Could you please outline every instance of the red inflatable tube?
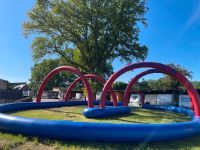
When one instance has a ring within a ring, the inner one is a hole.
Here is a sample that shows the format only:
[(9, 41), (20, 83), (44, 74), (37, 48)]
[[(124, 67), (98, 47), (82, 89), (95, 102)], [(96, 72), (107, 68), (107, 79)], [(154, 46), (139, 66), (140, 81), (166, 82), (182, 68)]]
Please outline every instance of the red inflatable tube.
[(101, 97), (100, 102), (100, 107), (103, 108), (105, 107), (106, 94), (109, 89), (109, 88), (117, 78), (128, 71), (139, 68), (153, 68), (158, 70), (163, 73), (167, 74), (173, 77), (181, 83), (186, 89), (194, 106), (194, 110), (195, 116), (200, 116), (200, 98), (197, 92), (193, 86), (184, 75), (181, 74), (181, 73), (170, 67), (159, 63), (151, 62), (139, 62), (141, 63), (136, 63), (128, 65), (122, 68), (113, 74), (106, 83), (103, 88)]
[[(124, 106), (127, 106), (128, 105), (129, 95), (131, 90), (134, 85), (134, 83), (135, 85), (137, 81), (144, 76), (149, 74), (158, 73), (163, 73), (156, 69), (150, 69), (148, 70), (147, 70), (143, 72), (140, 73), (133, 78), (131, 80), (126, 88), (124, 96)], [(193, 104), (191, 101), (190, 108), (191, 109), (193, 110), (194, 109)]]
[[(144, 95), (141, 91), (137, 90), (132, 91), (133, 93), (138, 94), (140, 95), (141, 107), (145, 106), (144, 105), (145, 96)], [(128, 103), (127, 101), (127, 105), (125, 105), (126, 103), (124, 102), (126, 102), (124, 98), (123, 101), (124, 106), (129, 106), (128, 105)], [(128, 100), (129, 98), (129, 97), (131, 90), (130, 90), (128, 94)]]
[(62, 71), (68, 71), (78, 75), (83, 82), (85, 87), (87, 91), (88, 97), (88, 107), (91, 108), (93, 107), (93, 99), (92, 90), (87, 79), (84, 76), (78, 69), (70, 66), (61, 66), (51, 71), (43, 80), (38, 91), (36, 101), (37, 103), (41, 102), (41, 100), (42, 94), (48, 82), (51, 78), (57, 74)]
[[(73, 83), (71, 83), (66, 91), (64, 98), (65, 101), (67, 101), (70, 97), (71, 92), (74, 87), (81, 79), (79, 76)], [(83, 75), (88, 79), (88, 78), (95, 79), (101, 83), (104, 84), (106, 83), (106, 80), (101, 77), (94, 74), (85, 74), (87, 75)], [(110, 92), (113, 99), (113, 105), (116, 106), (118, 105), (117, 100), (117, 98), (113, 89), (112, 88), (111, 86), (110, 88)]]

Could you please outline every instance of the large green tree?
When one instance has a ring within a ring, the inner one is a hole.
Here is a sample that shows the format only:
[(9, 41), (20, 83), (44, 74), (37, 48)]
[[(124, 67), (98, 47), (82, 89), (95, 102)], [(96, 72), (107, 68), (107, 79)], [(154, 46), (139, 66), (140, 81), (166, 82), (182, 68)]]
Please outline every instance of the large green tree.
[(146, 58), (148, 51), (146, 46), (139, 44), (139, 33), (141, 25), (146, 24), (144, 16), (147, 10), (145, 4), (146, 0), (36, 0), (36, 2), (32, 9), (28, 13), (28, 18), (23, 25), (23, 29), (26, 36), (33, 34), (35, 37), (32, 43), (33, 59), (37, 61), (43, 59), (47, 55), (53, 55), (57, 54), (65, 58), (68, 64), (78, 67), (86, 72), (90, 72), (105, 76), (109, 76), (112, 72), (112, 61), (116, 58), (129, 63), (136, 60), (143, 60)]

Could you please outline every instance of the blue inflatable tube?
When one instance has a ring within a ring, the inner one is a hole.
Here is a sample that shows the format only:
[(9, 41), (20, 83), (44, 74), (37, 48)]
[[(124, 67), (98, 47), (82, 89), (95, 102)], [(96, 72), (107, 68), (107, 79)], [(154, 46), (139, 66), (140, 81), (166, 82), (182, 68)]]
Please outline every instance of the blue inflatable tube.
[[(200, 133), (200, 118), (194, 117), (192, 121), (178, 123), (156, 124), (123, 124), (101, 123), (79, 122), (68, 121), (52, 120), (36, 119), (21, 117), (12, 116), (0, 113), (0, 130), (3, 131), (13, 133), (18, 133), (26, 135), (37, 136), (47, 138), (52, 138), (64, 140), (83, 141), (113, 142), (147, 142), (160, 141), (171, 140), (189, 137)], [(86, 102), (57, 102), (53, 103), (52, 102), (48, 103), (20, 103), (12, 104), (0, 105), (0, 112), (4, 112), (19, 110), (30, 109), (43, 108), (47, 108), (47, 105), (53, 107), (67, 106), (78, 105), (82, 105)], [(162, 106), (154, 106), (155, 109), (161, 107)], [(153, 106), (149, 106), (150, 109), (153, 109)], [(185, 113), (185, 110), (178, 113)], [(161, 110), (165, 110), (163, 106)], [(169, 110), (165, 107), (167, 111), (171, 111)]]
[(194, 116), (194, 112), (192, 110), (183, 108), (181, 107), (168, 106), (154, 105), (144, 105), (143, 108), (145, 109), (149, 109), (158, 110), (167, 111), (171, 112), (178, 113), (190, 116), (192, 119)]
[(130, 107), (122, 106), (115, 107), (111, 106), (108, 106), (102, 109), (98, 107), (92, 108), (85, 108), (83, 112), (83, 115), (87, 118), (101, 118), (110, 116), (119, 115), (126, 114), (131, 112), (131, 108)]

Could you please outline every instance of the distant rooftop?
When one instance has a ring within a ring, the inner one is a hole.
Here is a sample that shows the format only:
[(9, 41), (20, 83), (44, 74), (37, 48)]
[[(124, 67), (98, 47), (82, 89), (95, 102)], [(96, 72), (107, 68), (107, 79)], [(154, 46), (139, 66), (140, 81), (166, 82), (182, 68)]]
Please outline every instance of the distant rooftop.
[(0, 80), (0, 81), (9, 82), (7, 80), (1, 79)]

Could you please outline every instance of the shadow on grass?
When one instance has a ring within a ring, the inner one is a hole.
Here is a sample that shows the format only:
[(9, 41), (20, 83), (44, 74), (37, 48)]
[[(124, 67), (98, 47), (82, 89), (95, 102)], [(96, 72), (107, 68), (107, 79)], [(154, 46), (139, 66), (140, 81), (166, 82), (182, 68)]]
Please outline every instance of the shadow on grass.
[[(194, 148), (198, 149), (200, 146), (200, 135), (190, 138), (165, 142), (147, 143), (108, 143), (88, 142), (84, 142), (66, 141), (62, 141), (49, 139), (45, 139), (33, 137), (27, 137), (26, 141), (30, 142), (33, 141), (37, 141), (37, 143), (40, 143), (54, 147), (59, 146), (57, 147), (65, 148), (72, 147), (72, 149), (115, 149), (119, 150), (124, 149), (173, 149), (190, 149)], [(144, 123), (144, 120), (152, 120), (156, 122), (159, 122), (163, 119), (167, 118), (174, 122), (181, 121), (192, 120), (187, 117), (187, 116), (169, 112), (165, 112), (156, 110), (147, 110), (139, 108), (132, 108), (132, 112), (130, 114), (126, 114), (108, 117), (107, 117), (100, 119), (96, 119), (102, 122), (106, 120), (106, 121), (110, 121), (115, 120), (128, 122), (133, 123)], [(75, 111), (77, 112), (71, 111), (73, 112), (62, 110), (64, 109), (45, 109), (52, 112), (59, 113), (71, 114), (75, 116), (82, 115), (82, 107), (79, 107), (81, 108)], [(106, 137), (106, 132), (105, 135)]]
[(55, 109), (48, 109), (45, 111), (55, 112), (56, 113), (69, 114), (73, 114), (82, 115), (81, 111), (80, 113), (76, 112), (72, 112), (66, 111)]
[(70, 108), (68, 109), (67, 107), (53, 108), (43, 109), (51, 114), (50, 113), (54, 114), (54, 112), (62, 115), (63, 113), (67, 119), (65, 120), (77, 121), (81, 121), (80, 118), (84, 121), (93, 122), (111, 122), (116, 123), (117, 121), (121, 123), (143, 123), (147, 124), (152, 123), (174, 122), (180, 122), (187, 121), (191, 120), (190, 117), (183, 115), (175, 113), (170, 112), (166, 112), (157, 110), (150, 110), (138, 108), (133, 108), (131, 109), (131, 113), (119, 115), (111, 116), (102, 118), (94, 119), (88, 119), (83, 117), (82, 112), (85, 107), (86, 106), (82, 106), (74, 108)]
[(194, 136), (196, 137), (182, 139), (178, 140), (162, 142), (146, 143), (147, 142), (135, 143), (127, 143), (121, 142), (123, 143), (117, 142), (119, 143), (95, 142), (84, 142), (66, 141), (60, 141), (44, 139), (39, 138), (39, 141), (43, 144), (49, 145), (53, 146), (55, 143), (59, 143), (60, 147), (73, 147), (76, 149), (114, 149), (118, 150), (127, 149), (160, 149), (164, 150), (169, 149), (186, 149), (199, 148), (200, 146), (200, 136)]
[[(155, 122), (157, 123), (161, 123), (163, 119), (164, 122), (168, 120), (171, 120), (167, 122), (179, 122), (190, 121), (191, 119), (190, 117), (185, 115), (169, 112), (165, 112), (157, 110), (149, 110), (138, 108), (132, 108), (132, 109), (131, 113), (119, 115), (104, 117), (105, 118), (93, 119), (95, 120), (99, 120), (104, 121), (104, 120), (108, 121), (117, 120), (122, 122), (137, 123), (144, 123), (148, 124), (148, 122), (144, 122), (144, 120), (149, 121), (150, 121), (149, 123)], [(137, 121), (140, 120), (142, 121)]]
[[(69, 148), (76, 149), (115, 149), (117, 150), (128, 149), (126, 150), (131, 149), (157, 149), (161, 150), (174, 149), (186, 150), (195, 149), (199, 149), (200, 145), (200, 135), (189, 138), (164, 142), (145, 143), (123, 143), (117, 142), (119, 143), (114, 143), (102, 142), (104, 143), (96, 142), (88, 142), (68, 141), (56, 140), (50, 139), (46, 139), (37, 137), (25, 136), (15, 134), (15, 135), (10, 134), (2, 132), (2, 138), (5, 138), (5, 140), (10, 140), (13, 136), (14, 139), (16, 139), (16, 137), (20, 138), (25, 141), (22, 143), (31, 142), (32, 142), (36, 144), (42, 144), (47, 145), (53, 147), (57, 149), (71, 149)], [(6, 136), (6, 135), (10, 135), (10, 136)], [(105, 135), (106, 137), (106, 132)], [(1, 136), (0, 138), (1, 140)]]

